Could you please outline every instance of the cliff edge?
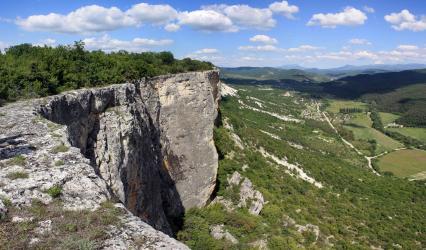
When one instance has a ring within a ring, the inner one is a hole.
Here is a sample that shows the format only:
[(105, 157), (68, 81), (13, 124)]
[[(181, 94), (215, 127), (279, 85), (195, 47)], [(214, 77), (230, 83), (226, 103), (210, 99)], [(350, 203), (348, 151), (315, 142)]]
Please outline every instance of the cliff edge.
[[(59, 204), (66, 211), (98, 211), (105, 208), (105, 202), (120, 201), (123, 205), (116, 204), (113, 208), (122, 222), (115, 225), (106, 225), (104, 238), (97, 243), (103, 248), (122, 248), (143, 247), (185, 249), (184, 245), (167, 236), (173, 234), (185, 209), (204, 206), (208, 200), (215, 186), (218, 163), (213, 138), (213, 130), (218, 111), (220, 85), (218, 71), (205, 71), (163, 76), (142, 80), (138, 83), (114, 85), (100, 88), (77, 90), (46, 98), (15, 103), (0, 108), (0, 194), (6, 210), (10, 210), (6, 222), (14, 224), (12, 216), (34, 206), (34, 202), (41, 204), (50, 212), (51, 206)], [(26, 244), (43, 242), (44, 236), (31, 233)]]

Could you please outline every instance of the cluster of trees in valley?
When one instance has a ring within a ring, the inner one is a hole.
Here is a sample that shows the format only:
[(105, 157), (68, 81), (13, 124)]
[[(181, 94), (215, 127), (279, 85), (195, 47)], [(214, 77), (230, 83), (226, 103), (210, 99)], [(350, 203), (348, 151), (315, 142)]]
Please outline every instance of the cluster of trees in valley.
[(187, 58), (180, 60), (175, 59), (171, 52), (156, 52), (131, 53), (124, 51), (109, 53), (99, 51), (86, 51), (83, 42), (76, 42), (71, 46), (43, 47), (24, 44), (13, 46), (0, 53), (0, 102), (13, 101), (20, 99), (39, 97), (55, 94), (67, 90), (128, 82), (138, 80), (144, 77), (148, 77), (170, 73), (178, 73), (182, 72), (208, 70), (214, 68), (211, 63), (194, 60)]

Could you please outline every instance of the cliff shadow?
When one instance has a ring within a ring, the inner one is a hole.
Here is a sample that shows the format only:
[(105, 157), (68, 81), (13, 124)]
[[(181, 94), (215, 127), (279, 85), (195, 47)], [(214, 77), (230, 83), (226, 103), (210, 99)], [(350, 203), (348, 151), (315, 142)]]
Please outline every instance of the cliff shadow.
[[(74, 147), (79, 148), (82, 154), (89, 159), (98, 176), (105, 181), (111, 195), (121, 201), (131, 212), (156, 229), (172, 236), (181, 228), (184, 214), (184, 208), (175, 184), (170, 174), (164, 166), (164, 157), (161, 152), (160, 133), (149, 113), (137, 97), (133, 96), (129, 97), (127, 92), (126, 100), (121, 103), (114, 98), (110, 98), (111, 94), (100, 100), (92, 94), (76, 97), (63, 97), (53, 99), (48, 106), (41, 107), (38, 112), (44, 117), (53, 122), (67, 126), (67, 134), (69, 143)], [(106, 101), (101, 110), (93, 110), (99, 101)]]

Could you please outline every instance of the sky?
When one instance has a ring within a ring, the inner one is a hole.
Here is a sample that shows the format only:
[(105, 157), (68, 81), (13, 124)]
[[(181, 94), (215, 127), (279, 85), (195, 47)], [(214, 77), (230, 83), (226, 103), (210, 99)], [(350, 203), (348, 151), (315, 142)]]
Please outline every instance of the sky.
[(291, 0), (287, 1), (247, 0), (224, 1), (214, 0), (190, 1), (165, 0), (161, 1), (114, 0), (77, 0), (69, 1), (47, 0), (22, 0), (18, 1), (0, 1), (0, 50), (20, 43), (30, 43), (40, 46), (53, 46), (71, 44), (75, 41), (82, 40), (88, 50), (103, 50), (107, 52), (125, 50), (136, 52), (149, 51), (172, 51), (177, 58), (190, 57), (196, 59), (210, 61), (219, 66), (273, 66), (296, 65), (307, 67), (329, 68), (348, 65), (426, 63), (426, 4), (424, 0)]

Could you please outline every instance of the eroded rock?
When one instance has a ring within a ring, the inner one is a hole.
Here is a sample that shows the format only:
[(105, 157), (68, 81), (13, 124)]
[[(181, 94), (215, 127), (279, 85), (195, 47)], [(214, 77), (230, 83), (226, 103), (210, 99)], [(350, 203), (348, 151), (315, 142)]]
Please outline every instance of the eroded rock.
[(238, 244), (239, 242), (236, 238), (225, 229), (223, 224), (219, 225), (215, 225), (210, 227), (210, 233), (212, 237), (218, 240), (224, 239), (232, 243), (233, 244)]
[[(136, 216), (124, 215), (122, 228), (111, 229), (110, 238), (106, 240), (105, 248), (115, 248), (115, 241), (122, 249), (139, 248), (188, 249), (184, 245), (149, 226), (146, 222), (167, 234), (172, 234), (174, 220), (182, 215), (184, 208), (204, 205), (214, 189), (217, 170), (217, 155), (213, 140), (213, 129), (218, 107), (220, 82), (217, 70), (164, 76), (143, 80), (135, 84), (112, 85), (107, 87), (72, 91), (63, 94), (42, 99), (13, 103), (0, 108), (0, 184), (0, 197), (9, 199), (14, 206), (29, 206), (35, 199), (47, 205), (56, 199), (61, 200), (65, 209), (78, 210), (87, 209), (96, 210), (102, 202), (116, 197)], [(135, 236), (140, 234), (143, 240)]]

